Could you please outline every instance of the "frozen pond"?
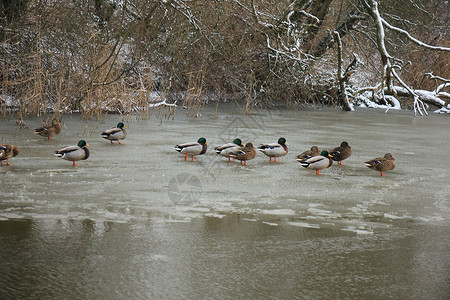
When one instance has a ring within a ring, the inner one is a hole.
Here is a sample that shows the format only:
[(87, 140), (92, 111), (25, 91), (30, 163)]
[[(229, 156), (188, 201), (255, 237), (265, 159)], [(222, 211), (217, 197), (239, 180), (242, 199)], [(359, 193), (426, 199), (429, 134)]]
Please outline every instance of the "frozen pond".
[[(161, 120), (155, 116), (148, 120), (125, 119), (128, 135), (123, 145), (111, 144), (99, 136), (102, 131), (122, 121), (121, 116), (107, 116), (104, 121), (82, 121), (78, 115), (63, 116), (63, 132), (51, 140), (31, 134), (32, 129), (18, 130), (14, 121), (0, 120), (0, 142), (19, 145), (20, 155), (10, 160), (13, 166), (0, 168), (0, 299), (390, 299), (448, 299), (450, 291), (450, 164), (447, 157), (450, 147), (450, 118), (444, 115), (416, 117), (410, 112), (363, 110), (352, 113), (329, 109), (317, 110), (255, 110), (250, 117), (244, 117), (233, 105), (224, 105), (205, 107), (199, 120), (186, 118), (181, 108), (174, 120)], [(245, 167), (214, 154), (213, 148), (238, 137), (255, 145), (277, 141), (280, 136), (287, 139), (289, 153), (274, 164), (261, 153)], [(335, 164), (318, 176), (295, 161), (295, 156), (315, 145), (322, 149), (337, 147), (343, 141), (348, 141), (354, 154), (340, 166)], [(70, 162), (53, 156), (53, 151), (75, 143), (84, 138), (90, 145), (91, 157), (74, 168)], [(178, 143), (195, 141), (202, 135), (208, 140), (208, 153), (186, 163), (183, 156), (172, 149)], [(389, 151), (396, 159), (397, 167), (383, 177), (363, 165), (363, 161), (382, 156)], [(40, 127), (40, 118), (26, 120), (31, 128)]]

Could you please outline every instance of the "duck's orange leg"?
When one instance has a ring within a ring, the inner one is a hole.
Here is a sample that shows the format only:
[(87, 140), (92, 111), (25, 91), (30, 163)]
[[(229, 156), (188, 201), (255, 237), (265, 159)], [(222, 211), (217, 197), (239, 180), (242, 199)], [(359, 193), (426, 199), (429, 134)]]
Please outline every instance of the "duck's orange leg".
[(194, 155), (192, 155), (192, 161), (194, 161)]
[(316, 170), (316, 174), (318, 175), (322, 175), (324, 174), (320, 173), (320, 170)]
[(383, 174), (383, 171), (380, 171), (381, 175), (381, 176), (385, 177), (386, 175)]
[(186, 153), (185, 157), (185, 161), (188, 161), (188, 153)]
[(276, 155), (274, 158), (274, 162), (278, 162), (276, 159)]
[(119, 141), (118, 139), (118, 143), (121, 144), (123, 144)]
[(73, 166), (79, 166), (78, 163), (77, 165), (75, 161), (73, 161)]

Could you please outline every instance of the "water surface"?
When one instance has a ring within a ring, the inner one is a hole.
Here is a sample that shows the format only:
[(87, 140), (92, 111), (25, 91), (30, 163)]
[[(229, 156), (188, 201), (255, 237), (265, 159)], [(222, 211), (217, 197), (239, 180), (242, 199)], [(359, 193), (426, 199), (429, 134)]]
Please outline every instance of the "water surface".
[[(248, 118), (232, 105), (220, 105), (218, 111), (208, 105), (202, 112), (202, 118), (189, 120), (181, 109), (174, 120), (161, 120), (155, 116), (148, 120), (125, 119), (129, 136), (122, 145), (112, 144), (100, 137), (101, 131), (115, 125), (123, 119), (119, 116), (107, 116), (104, 121), (83, 121), (77, 114), (64, 116), (64, 131), (52, 140), (33, 135), (31, 129), (18, 130), (13, 121), (0, 121), (0, 135), (5, 143), (18, 144), (20, 155), (10, 160), (13, 166), (0, 168), (0, 298), (5, 299), (279, 299), (447, 299), (450, 294), (450, 191), (448, 187), (450, 168), (446, 156), (450, 145), (449, 116), (414, 117), (411, 112), (364, 110), (351, 113), (328, 109), (318, 110), (257, 110)], [(261, 153), (245, 167), (214, 154), (213, 147), (239, 137), (254, 144), (276, 142), (281, 135), (288, 140), (289, 152), (276, 165)], [(334, 165), (318, 176), (295, 161), (295, 156), (314, 145), (327, 150), (346, 140), (352, 146), (353, 154), (342, 166)], [(75, 166), (52, 155), (54, 150), (77, 143), (80, 138), (90, 143), (91, 157)], [(211, 149), (206, 154), (188, 162), (172, 149), (177, 143), (194, 141), (205, 136)], [(364, 161), (386, 154), (392, 153), (398, 165), (383, 178), (363, 165)], [(32, 129), (39, 126), (40, 118), (26, 120)]]

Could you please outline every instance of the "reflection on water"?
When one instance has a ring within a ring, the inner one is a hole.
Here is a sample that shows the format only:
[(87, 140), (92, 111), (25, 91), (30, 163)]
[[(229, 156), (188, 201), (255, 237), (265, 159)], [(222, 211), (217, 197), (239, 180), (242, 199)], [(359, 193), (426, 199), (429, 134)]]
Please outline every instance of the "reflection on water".
[[(106, 118), (106, 122), (82, 121), (76, 115), (63, 117), (66, 127), (60, 135), (50, 141), (33, 135), (28, 130), (16, 130), (14, 122), (0, 121), (0, 135), (5, 143), (18, 144), (20, 155), (11, 160), (13, 167), (0, 167), (0, 299), (80, 298), (85, 299), (303, 299), (384, 298), (446, 299), (450, 293), (450, 240), (449, 221), (450, 213), (448, 181), (450, 166), (440, 153), (449, 149), (448, 117), (439, 115), (415, 118), (410, 113), (369, 111), (350, 113), (331, 110), (319, 111), (262, 110), (247, 118), (224, 105), (216, 115), (213, 108), (206, 108), (200, 120), (185, 119), (180, 113), (174, 121), (146, 120), (127, 124), (129, 134), (124, 145), (111, 145), (100, 137), (100, 132), (121, 120), (117, 115)], [(256, 144), (277, 141), (281, 135), (287, 139), (291, 151), (276, 164), (270, 163), (265, 155), (259, 155), (245, 167), (215, 155), (211, 148), (238, 137)], [(344, 139), (352, 146), (353, 154), (342, 166), (333, 165), (320, 177), (300, 166), (293, 157), (315, 144), (322, 148), (334, 148)], [(91, 157), (75, 168), (68, 162), (54, 157), (52, 151), (77, 142), (81, 137), (90, 144)], [(172, 147), (178, 143), (196, 140), (205, 135), (210, 146), (208, 153), (188, 164)], [(390, 151), (396, 159), (397, 167), (384, 179), (361, 163), (367, 160), (382, 155)], [(30, 128), (39, 126), (39, 119), (31, 119)]]

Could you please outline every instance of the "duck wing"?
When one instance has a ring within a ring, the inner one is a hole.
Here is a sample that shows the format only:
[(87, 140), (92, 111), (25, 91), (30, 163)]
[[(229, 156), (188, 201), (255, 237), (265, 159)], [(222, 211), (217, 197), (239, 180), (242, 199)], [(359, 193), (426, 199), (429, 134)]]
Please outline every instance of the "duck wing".
[(104, 137), (107, 137), (111, 135), (113, 135), (117, 133), (122, 131), (122, 129), (115, 127), (113, 128), (109, 128), (111, 129), (106, 130), (100, 134)]
[(55, 151), (54, 153), (55, 155), (61, 157), (67, 154), (77, 151), (81, 149), (79, 146), (71, 146)]
[(174, 147), (176, 151), (180, 152), (181, 153), (187, 153), (196, 155), (200, 154), (203, 150), (204, 146), (196, 142), (192, 142), (194, 143), (186, 143), (177, 145)]

